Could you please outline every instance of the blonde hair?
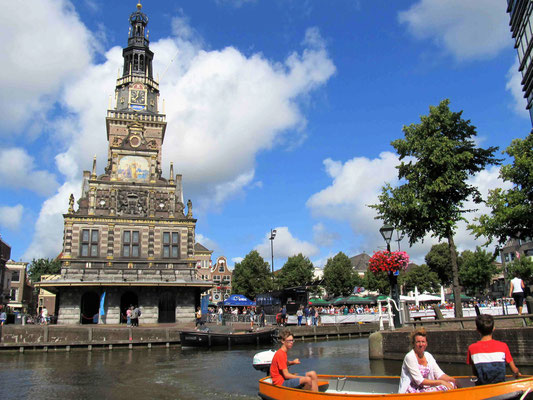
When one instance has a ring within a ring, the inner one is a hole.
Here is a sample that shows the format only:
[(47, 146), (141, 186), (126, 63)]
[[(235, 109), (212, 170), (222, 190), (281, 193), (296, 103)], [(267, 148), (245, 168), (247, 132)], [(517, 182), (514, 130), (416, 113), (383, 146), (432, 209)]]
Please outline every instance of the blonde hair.
[(411, 345), (415, 346), (414, 345), (416, 336), (421, 336), (426, 338), (427, 336), (427, 331), (424, 329), (426, 328), (420, 327), (422, 328), (418, 328), (410, 333), (410, 339)]

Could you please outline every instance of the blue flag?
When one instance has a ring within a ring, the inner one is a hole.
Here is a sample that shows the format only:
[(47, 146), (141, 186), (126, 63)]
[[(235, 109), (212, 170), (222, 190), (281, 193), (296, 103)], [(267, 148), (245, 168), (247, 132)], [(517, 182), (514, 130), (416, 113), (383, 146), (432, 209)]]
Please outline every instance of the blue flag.
[(105, 297), (106, 293), (105, 290), (101, 296), (100, 303), (100, 308), (99, 313), (101, 316), (105, 315), (104, 305), (105, 301)]

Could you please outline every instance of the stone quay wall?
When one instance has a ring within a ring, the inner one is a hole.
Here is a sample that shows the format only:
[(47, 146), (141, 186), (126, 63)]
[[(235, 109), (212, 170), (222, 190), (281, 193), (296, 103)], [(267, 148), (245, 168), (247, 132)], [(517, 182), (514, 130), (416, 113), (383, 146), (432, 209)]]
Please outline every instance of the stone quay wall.
[[(456, 329), (442, 328), (433, 330), (427, 330), (428, 350), (439, 362), (450, 362), (465, 363), (468, 346), (481, 338), (475, 329)], [(411, 330), (398, 330), (396, 331), (382, 331), (373, 333), (369, 338), (369, 359), (403, 360), (405, 354), (412, 349), (409, 338)], [(530, 365), (533, 361), (533, 327), (514, 327), (512, 328), (498, 329), (494, 330), (493, 338), (507, 343), (516, 365)]]

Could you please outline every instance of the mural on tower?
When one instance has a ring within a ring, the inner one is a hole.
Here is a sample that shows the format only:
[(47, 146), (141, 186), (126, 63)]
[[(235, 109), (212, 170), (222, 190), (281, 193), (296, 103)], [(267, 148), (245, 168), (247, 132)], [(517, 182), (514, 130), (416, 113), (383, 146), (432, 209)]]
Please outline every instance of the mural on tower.
[(149, 172), (150, 174), (149, 168), (150, 170), (149, 160), (143, 157), (133, 156), (124, 156), (120, 158), (118, 166), (118, 172), (117, 170), (118, 179), (122, 181), (148, 181), (150, 177)]

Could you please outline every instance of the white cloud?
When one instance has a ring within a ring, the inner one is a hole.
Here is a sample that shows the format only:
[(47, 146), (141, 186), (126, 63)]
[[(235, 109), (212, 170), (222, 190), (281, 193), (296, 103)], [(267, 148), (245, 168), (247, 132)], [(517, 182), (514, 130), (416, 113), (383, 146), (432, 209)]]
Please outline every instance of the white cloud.
[(195, 239), (197, 243), (199, 243), (205, 247), (209, 250), (214, 251), (219, 250), (219, 247), (217, 243), (213, 240), (207, 237), (200, 233), (196, 233), (195, 235)]
[(0, 77), (0, 118), (2, 124), (0, 135), (23, 131), (27, 134), (42, 128), (46, 113), (55, 102), (55, 97), (65, 84), (80, 74), (91, 61), (91, 35), (81, 22), (72, 5), (68, 0), (47, 1), (43, 0), (26, 0), (23, 7), (17, 2), (6, 2), (2, 4), (3, 20), (0, 32), (0, 54), (2, 54), (2, 73)]
[(22, 215), (24, 208), (21, 204), (14, 206), (0, 206), (0, 226), (6, 229), (14, 230), (18, 230), (20, 226)]
[[(318, 254), (319, 250), (314, 244), (304, 241), (298, 239), (293, 236), (287, 227), (276, 227), (276, 234), (273, 245), (274, 245), (274, 259), (285, 259), (301, 253), (305, 256), (310, 257)], [(271, 260), (271, 253), (270, 232), (267, 232), (262, 243), (256, 246), (255, 248), (266, 261)], [(276, 269), (281, 268), (281, 265), (276, 265)]]
[(22, 258), (28, 260), (35, 258), (46, 257), (57, 257), (62, 250), (63, 224), (63, 214), (67, 212), (69, 204), (69, 197), (72, 192), (77, 200), (81, 192), (81, 180), (77, 181), (67, 182), (60, 187), (55, 195), (44, 202), (35, 226), (35, 232), (30, 245), (26, 250)]
[(0, 186), (14, 188), (21, 188), (30, 190), (42, 195), (49, 195), (55, 192), (58, 184), (54, 175), (44, 170), (36, 170), (34, 164), (34, 158), (21, 148), (15, 147), (0, 150)]
[(323, 223), (319, 223), (313, 226), (313, 240), (318, 246), (329, 247), (340, 237), (338, 233), (333, 232), (329, 232)]
[(222, 5), (223, 5), (227, 4), (236, 8), (239, 8), (244, 5), (257, 2), (257, 0), (215, 0), (217, 4)]
[(513, 111), (519, 115), (525, 118), (529, 118), (529, 114), (526, 109), (527, 103), (526, 99), (524, 98), (524, 94), (521, 83), (522, 79), (522, 73), (518, 70), (519, 66), (518, 58), (512, 66), (508, 71), (506, 76), (507, 80), (506, 86), (506, 90), (510, 92), (514, 100), (514, 104), (512, 106)]
[(409, 32), (419, 39), (430, 39), (460, 61), (472, 59), (480, 59), (489, 58), (495, 55), (504, 48), (512, 45), (510, 40), (509, 17), (506, 11), (506, 2), (501, 0), (466, 1), (462, 0), (420, 0), (405, 11), (400, 12), (398, 16), (399, 22), (407, 24)]
[[(366, 205), (378, 203), (378, 196), (384, 183), (388, 182), (394, 186), (398, 185), (397, 172), (395, 167), (398, 163), (397, 156), (389, 152), (383, 152), (378, 158), (370, 160), (359, 156), (343, 163), (329, 159), (324, 161), (327, 173), (332, 179), (331, 185), (308, 198), (307, 204), (313, 215), (348, 222), (356, 236), (361, 239), (360, 248), (370, 254), (379, 249), (383, 249), (385, 244), (379, 232), (382, 221), (373, 219), (377, 213)], [(498, 177), (499, 167), (492, 167), (470, 178), (469, 182), (477, 187), (485, 199), (489, 190), (497, 187), (508, 188)], [(409, 249), (407, 237), (401, 243), (401, 248), (409, 253), (413, 262), (424, 263), (424, 257), (437, 240), (428, 235), (423, 240)], [(460, 222), (455, 237), (456, 245), (460, 251), (473, 248), (484, 243), (483, 239), (476, 240), (472, 234), (466, 229), (466, 223)], [(490, 211), (483, 204), (477, 205), (472, 202), (467, 202), (464, 209), (478, 209), (474, 212), (467, 213), (463, 216), (470, 222), (476, 216)], [(391, 246), (394, 250), (398, 244), (393, 242)], [(325, 263), (326, 259), (316, 260)]]

